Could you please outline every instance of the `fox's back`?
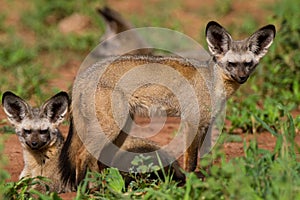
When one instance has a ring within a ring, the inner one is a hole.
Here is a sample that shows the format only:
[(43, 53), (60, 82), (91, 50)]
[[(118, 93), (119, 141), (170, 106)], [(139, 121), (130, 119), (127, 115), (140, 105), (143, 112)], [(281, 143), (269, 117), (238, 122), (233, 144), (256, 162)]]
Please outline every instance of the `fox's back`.
[(210, 88), (212, 82), (213, 68), (209, 66), (208, 62), (202, 62), (195, 60), (176, 57), (144, 56), (122, 56), (115, 59), (112, 63), (108, 63), (106, 69), (99, 79), (96, 92), (96, 108), (104, 105), (109, 106), (113, 103), (120, 104), (128, 102), (130, 108), (129, 109), (132, 114), (148, 115), (150, 111), (154, 109), (165, 111), (167, 115), (176, 116), (181, 115), (183, 107), (186, 107), (186, 112), (190, 112), (196, 108), (188, 108), (188, 105), (181, 105), (186, 102), (197, 101), (204, 103), (210, 101)]

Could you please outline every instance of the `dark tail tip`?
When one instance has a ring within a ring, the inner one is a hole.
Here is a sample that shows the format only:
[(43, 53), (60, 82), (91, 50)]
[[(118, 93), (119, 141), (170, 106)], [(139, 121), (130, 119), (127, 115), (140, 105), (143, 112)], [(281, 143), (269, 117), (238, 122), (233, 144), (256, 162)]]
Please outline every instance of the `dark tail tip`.
[(111, 21), (120, 21), (120, 19), (122, 19), (121, 15), (116, 11), (107, 6), (102, 7), (104, 8), (97, 8), (98, 13), (106, 20), (110, 22)]

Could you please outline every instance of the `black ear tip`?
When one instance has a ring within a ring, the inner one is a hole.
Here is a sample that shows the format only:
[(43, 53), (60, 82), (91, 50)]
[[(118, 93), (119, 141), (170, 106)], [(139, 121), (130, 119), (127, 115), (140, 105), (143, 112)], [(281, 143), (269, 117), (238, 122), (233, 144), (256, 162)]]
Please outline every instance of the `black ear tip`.
[(208, 21), (207, 27), (212, 26), (222, 26), (220, 24), (215, 21), (210, 21), (209, 23)]
[(4, 103), (4, 99), (5, 99), (10, 96), (16, 97), (18, 96), (13, 93), (14, 92), (9, 91), (7, 91), (3, 93), (2, 96), (2, 105)]
[(11, 95), (16, 96), (13, 92), (9, 91), (5, 91), (7, 92), (4, 92), (2, 96), (7, 96)]
[(270, 25), (265, 26), (266, 28), (271, 29), (275, 31), (276, 31), (276, 29), (274, 25), (272, 24), (268, 24)]
[(268, 24), (270, 25), (267, 25), (261, 28), (261, 29), (266, 30), (271, 30), (274, 34), (274, 38), (276, 33), (276, 27), (272, 24)]
[(274, 32), (274, 37), (276, 33), (276, 28), (273, 24), (269, 24), (271, 25), (268, 25), (270, 29)]
[(60, 97), (67, 98), (69, 101), (69, 96), (67, 92), (63, 91), (60, 92), (55, 95), (55, 97)]
[(208, 23), (206, 27), (206, 34), (209, 29), (210, 28), (214, 26), (220, 28), (222, 28), (222, 26), (218, 23), (216, 21), (212, 21), (208, 22)]
[(53, 96), (52, 98), (67, 98), (65, 99), (69, 100), (69, 96), (67, 92), (63, 91), (62, 91), (58, 93)]

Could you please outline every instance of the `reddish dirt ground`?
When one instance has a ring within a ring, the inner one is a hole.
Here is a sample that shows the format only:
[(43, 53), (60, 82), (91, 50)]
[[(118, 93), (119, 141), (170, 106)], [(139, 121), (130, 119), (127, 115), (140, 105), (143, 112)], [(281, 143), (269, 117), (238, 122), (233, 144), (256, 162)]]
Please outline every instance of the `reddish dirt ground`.
[[(214, 16), (214, 20), (220, 21), (224, 25), (232, 23), (241, 23), (242, 18), (238, 17), (242, 13), (248, 13), (256, 19), (261, 24), (265, 23), (264, 19), (271, 13), (264, 12), (261, 5), (274, 3), (274, 0), (258, 0), (254, 2), (252, 1), (234, 1), (233, 10), (225, 16), (206, 15), (208, 16), (200, 20), (194, 13), (199, 10), (202, 11), (207, 10), (212, 13), (215, 1), (209, 1), (210, 3), (206, 1), (190, 0), (186, 0), (180, 9), (175, 9), (172, 16), (179, 20), (183, 27), (184, 32), (194, 38), (197, 38), (201, 28), (204, 28), (206, 22)], [(6, 169), (12, 177), (7, 181), (17, 181), (24, 164), (23, 165), (22, 151), (21, 146), (16, 135), (1, 134), (0, 136), (5, 138), (5, 145), (4, 154), (7, 158), (7, 164)], [(81, 63), (74, 59), (75, 60), (69, 60), (62, 66), (58, 70), (59, 77), (51, 81), (50, 86), (56, 87), (62, 90), (68, 90), (76, 75), (77, 70)], [(130, 3), (126, 1), (109, 0), (107, 3), (120, 12), (126, 17), (130, 16), (130, 13), (142, 13), (148, 8), (139, 1), (130, 1)], [(155, 141), (161, 144), (167, 143), (173, 137), (170, 137), (178, 127), (179, 119), (169, 118), (158, 136), (153, 137)], [(276, 139), (269, 133), (263, 133), (259, 134), (253, 135), (238, 134), (247, 140), (256, 138), (260, 147), (271, 150), (274, 147)], [(229, 159), (235, 157), (244, 155), (242, 142), (238, 143), (223, 143), (223, 149)], [(11, 13), (11, 15), (8, 19), (11, 24), (17, 24), (19, 19), (17, 11)], [(21, 30), (20, 34), (24, 35), (31, 40), (30, 41), (34, 42), (34, 38), (30, 31)], [(62, 194), (61, 197), (65, 199), (71, 199), (75, 196), (75, 192), (70, 194)], [(62, 126), (61, 128), (65, 136), (67, 132), (67, 126)], [(0, 111), (0, 120), (5, 118), (2, 108)], [(3, 3), (8, 6), (3, 0), (0, 0), (1, 4)], [(153, 4), (158, 0), (152, 0)], [(297, 140), (299, 140), (300, 137), (297, 136)], [(196, 29), (192, 27), (198, 27)], [(13, 11), (17, 9), (12, 9)]]

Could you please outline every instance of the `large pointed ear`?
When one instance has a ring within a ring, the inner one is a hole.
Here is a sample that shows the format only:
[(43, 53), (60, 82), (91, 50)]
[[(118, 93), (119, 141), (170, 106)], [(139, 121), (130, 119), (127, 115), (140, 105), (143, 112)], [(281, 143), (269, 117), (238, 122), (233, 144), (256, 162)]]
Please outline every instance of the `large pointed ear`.
[(69, 105), (69, 97), (67, 93), (65, 92), (61, 92), (52, 97), (44, 103), (42, 107), (41, 112), (46, 115), (46, 116), (50, 121), (50, 122), (55, 124), (58, 125), (63, 121), (68, 111)]
[(259, 59), (264, 56), (267, 52), (272, 43), (276, 33), (276, 30), (274, 25), (268, 25), (261, 28), (248, 38), (248, 44), (247, 44), (250, 51), (251, 51), (256, 55), (257, 55)]
[(10, 122), (14, 125), (15, 125), (21, 122), (30, 111), (31, 107), (22, 99), (13, 93), (9, 91), (6, 91), (2, 96), (2, 105), (7, 116)]
[(232, 41), (232, 39), (229, 33), (219, 24), (216, 22), (212, 21), (208, 23), (206, 27), (206, 38), (210, 52), (214, 55), (218, 55), (226, 53), (230, 48)]

